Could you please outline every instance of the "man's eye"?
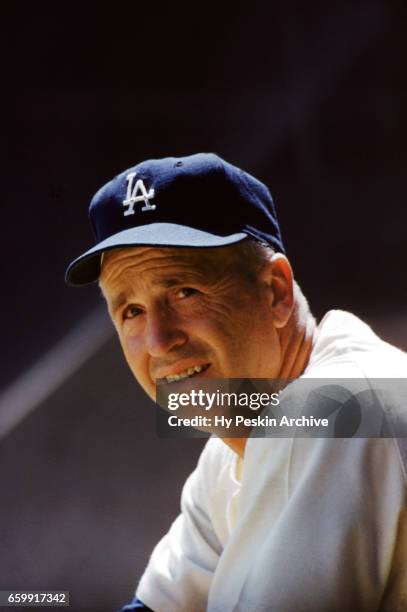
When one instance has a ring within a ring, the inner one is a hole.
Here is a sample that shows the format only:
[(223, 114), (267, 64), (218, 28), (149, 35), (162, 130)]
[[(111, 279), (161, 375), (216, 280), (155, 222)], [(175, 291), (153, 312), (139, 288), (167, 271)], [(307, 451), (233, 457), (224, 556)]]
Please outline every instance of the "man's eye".
[(130, 305), (124, 310), (123, 315), (123, 319), (131, 319), (137, 316), (142, 313), (142, 309), (137, 306), (133, 305)]
[(198, 290), (188, 287), (183, 287), (177, 291), (177, 297), (182, 299), (188, 297), (193, 294), (198, 292), (196, 291)]

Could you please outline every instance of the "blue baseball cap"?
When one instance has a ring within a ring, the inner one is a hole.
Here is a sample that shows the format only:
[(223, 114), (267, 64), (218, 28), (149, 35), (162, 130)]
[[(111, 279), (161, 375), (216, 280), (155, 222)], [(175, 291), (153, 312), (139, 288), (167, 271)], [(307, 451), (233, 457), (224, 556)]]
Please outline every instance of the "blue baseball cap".
[(200, 153), (194, 155), (176, 158), (172, 157), (144, 161), (116, 176), (96, 193), (90, 203), (89, 217), (96, 240), (96, 244), (72, 262), (66, 270), (66, 283), (76, 286), (95, 282), (99, 277), (101, 270), (101, 259), (103, 252), (116, 248), (139, 246), (164, 247), (219, 247), (233, 244), (250, 237), (269, 245), (279, 252), (285, 253), (273, 200), (267, 187), (251, 175), (225, 161), (213, 153)]

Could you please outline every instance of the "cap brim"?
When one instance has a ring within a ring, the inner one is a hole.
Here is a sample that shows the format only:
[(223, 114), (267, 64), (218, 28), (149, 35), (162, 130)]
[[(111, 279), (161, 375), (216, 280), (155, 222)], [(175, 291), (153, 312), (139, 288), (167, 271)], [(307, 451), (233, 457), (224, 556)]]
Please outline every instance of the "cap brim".
[(137, 246), (162, 247), (198, 247), (205, 248), (226, 246), (240, 241), (248, 237), (247, 233), (241, 232), (226, 236), (220, 236), (185, 226), (169, 223), (153, 223), (128, 229), (111, 236), (93, 247), (77, 258), (68, 266), (65, 277), (66, 281), (69, 285), (76, 286), (88, 284), (98, 280), (101, 269), (101, 254), (105, 251), (117, 248)]

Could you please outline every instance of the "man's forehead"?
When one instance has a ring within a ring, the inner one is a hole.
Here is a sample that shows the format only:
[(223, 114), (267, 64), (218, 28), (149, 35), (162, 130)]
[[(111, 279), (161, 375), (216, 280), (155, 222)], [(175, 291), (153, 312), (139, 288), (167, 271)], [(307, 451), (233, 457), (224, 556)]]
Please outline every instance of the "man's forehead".
[(230, 263), (234, 257), (231, 247), (218, 248), (148, 247), (130, 247), (111, 250), (105, 253), (102, 260), (101, 284), (123, 277), (138, 275), (148, 276), (152, 282), (165, 282), (174, 284), (170, 277), (166, 282), (165, 278), (174, 273), (185, 275), (192, 274), (209, 274), (214, 273)]

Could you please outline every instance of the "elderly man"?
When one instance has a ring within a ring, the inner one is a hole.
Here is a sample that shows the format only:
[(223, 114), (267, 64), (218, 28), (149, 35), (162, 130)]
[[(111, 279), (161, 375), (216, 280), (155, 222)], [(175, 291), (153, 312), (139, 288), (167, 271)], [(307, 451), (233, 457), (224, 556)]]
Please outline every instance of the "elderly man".
[[(152, 399), (156, 398), (156, 379), (175, 381), (193, 378), (194, 382), (236, 378), (301, 380), (309, 378), (362, 379), (407, 377), (406, 354), (380, 340), (370, 328), (350, 313), (330, 310), (317, 326), (286, 258), (275, 209), (268, 189), (260, 181), (212, 154), (200, 154), (187, 157), (145, 161), (115, 177), (96, 194), (89, 209), (97, 244), (71, 264), (67, 272), (68, 283), (76, 285), (99, 281), (127, 361), (138, 382)], [(407, 610), (407, 576), (406, 443), (404, 438), (256, 438), (255, 428), (247, 427), (243, 437), (210, 437), (195, 468), (183, 487), (180, 516), (155, 548), (136, 592), (136, 599), (123, 610), (150, 609), (157, 612), (244, 611), (306, 612), (387, 611)], [(391, 392), (383, 398), (385, 414), (404, 419), (405, 411)]]

